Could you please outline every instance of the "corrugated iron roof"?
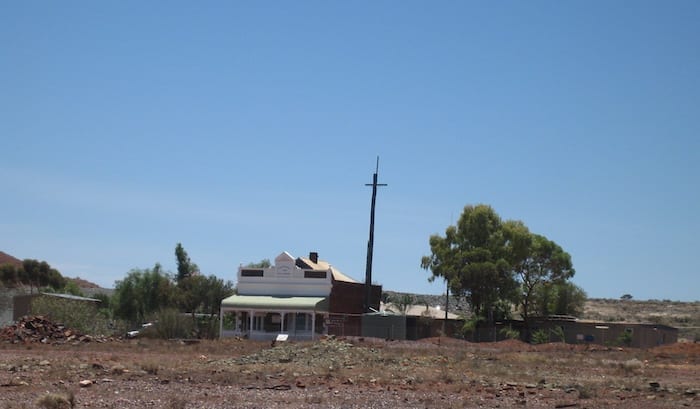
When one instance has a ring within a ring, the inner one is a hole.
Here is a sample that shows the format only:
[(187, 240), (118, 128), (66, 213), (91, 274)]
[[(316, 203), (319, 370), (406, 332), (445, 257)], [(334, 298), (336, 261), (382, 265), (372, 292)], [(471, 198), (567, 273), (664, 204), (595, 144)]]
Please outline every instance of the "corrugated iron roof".
[[(445, 319), (445, 311), (436, 307), (427, 306), (419, 304), (415, 304), (407, 307), (405, 314), (406, 316), (423, 317), (429, 317), (435, 319)], [(380, 307), (380, 311), (389, 311), (398, 314), (402, 314), (403, 312), (396, 304), (390, 303), (381, 303)], [(448, 312), (447, 319), (456, 320), (461, 317), (453, 313)]]
[(224, 307), (244, 309), (282, 310), (303, 311), (328, 311), (327, 297), (304, 297), (260, 296), (232, 295), (222, 301), (221, 306)]
[(352, 283), (359, 283), (358, 281), (346, 275), (326, 261), (322, 260), (319, 260), (315, 263), (308, 258), (304, 257), (299, 257), (298, 260), (300, 260), (311, 269), (316, 270), (326, 270), (330, 269), (332, 273), (333, 277), (336, 281), (340, 281)]
[(44, 295), (61, 298), (79, 301), (100, 302), (101, 302), (101, 300), (93, 298), (83, 297), (70, 294), (66, 294), (52, 293), (43, 292), (40, 294)]

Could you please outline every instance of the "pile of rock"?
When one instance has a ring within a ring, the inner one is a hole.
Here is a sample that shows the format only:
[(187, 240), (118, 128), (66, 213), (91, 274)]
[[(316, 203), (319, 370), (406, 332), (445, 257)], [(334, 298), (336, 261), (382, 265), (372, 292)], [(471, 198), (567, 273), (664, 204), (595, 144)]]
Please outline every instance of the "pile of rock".
[(329, 338), (316, 343), (277, 343), (275, 347), (228, 361), (236, 365), (286, 363), (331, 368), (351, 367), (359, 363), (382, 362), (382, 357), (378, 349), (357, 346), (340, 339)]
[(0, 340), (10, 343), (39, 343), (52, 344), (72, 342), (88, 342), (93, 340), (93, 337), (81, 334), (74, 330), (66, 328), (63, 324), (54, 323), (44, 316), (26, 316), (21, 318), (19, 322), (13, 325), (0, 329)]

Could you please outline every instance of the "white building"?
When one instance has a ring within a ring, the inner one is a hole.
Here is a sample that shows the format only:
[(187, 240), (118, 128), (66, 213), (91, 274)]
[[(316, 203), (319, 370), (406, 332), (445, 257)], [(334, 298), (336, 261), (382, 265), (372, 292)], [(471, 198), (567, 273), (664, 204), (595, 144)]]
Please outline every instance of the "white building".
[(220, 333), (222, 337), (243, 336), (251, 339), (266, 340), (273, 339), (279, 334), (287, 334), (290, 339), (313, 339), (320, 335), (328, 333), (329, 311), (329, 299), (335, 282), (358, 283), (335, 269), (328, 263), (318, 260), (318, 253), (310, 253), (309, 258), (295, 258), (286, 251), (275, 258), (274, 265), (268, 268), (257, 268), (239, 267), (238, 272), (237, 294), (223, 300), (221, 304), (221, 322)]

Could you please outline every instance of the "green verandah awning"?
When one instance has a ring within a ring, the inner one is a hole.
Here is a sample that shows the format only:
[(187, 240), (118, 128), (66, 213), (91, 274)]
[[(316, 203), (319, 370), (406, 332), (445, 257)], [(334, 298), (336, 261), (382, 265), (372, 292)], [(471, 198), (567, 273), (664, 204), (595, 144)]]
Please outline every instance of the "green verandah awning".
[(304, 297), (296, 296), (292, 297), (274, 296), (259, 296), (233, 295), (223, 300), (221, 304), (222, 308), (243, 309), (270, 310), (314, 311), (323, 312), (328, 312), (328, 301), (326, 297)]

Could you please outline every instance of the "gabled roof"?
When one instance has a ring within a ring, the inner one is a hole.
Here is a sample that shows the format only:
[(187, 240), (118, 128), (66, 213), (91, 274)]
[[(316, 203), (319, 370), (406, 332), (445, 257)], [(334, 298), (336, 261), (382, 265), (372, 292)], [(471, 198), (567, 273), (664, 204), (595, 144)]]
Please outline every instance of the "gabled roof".
[(314, 270), (321, 270), (326, 271), (330, 269), (334, 280), (339, 281), (353, 283), (359, 283), (359, 282), (348, 276), (343, 273), (331, 265), (327, 261), (319, 260), (315, 263), (308, 258), (304, 257), (298, 257), (297, 260), (297, 266), (300, 262), (308, 268)]
[(275, 262), (294, 262), (294, 257), (290, 254), (287, 252), (285, 251), (283, 252), (275, 258)]

